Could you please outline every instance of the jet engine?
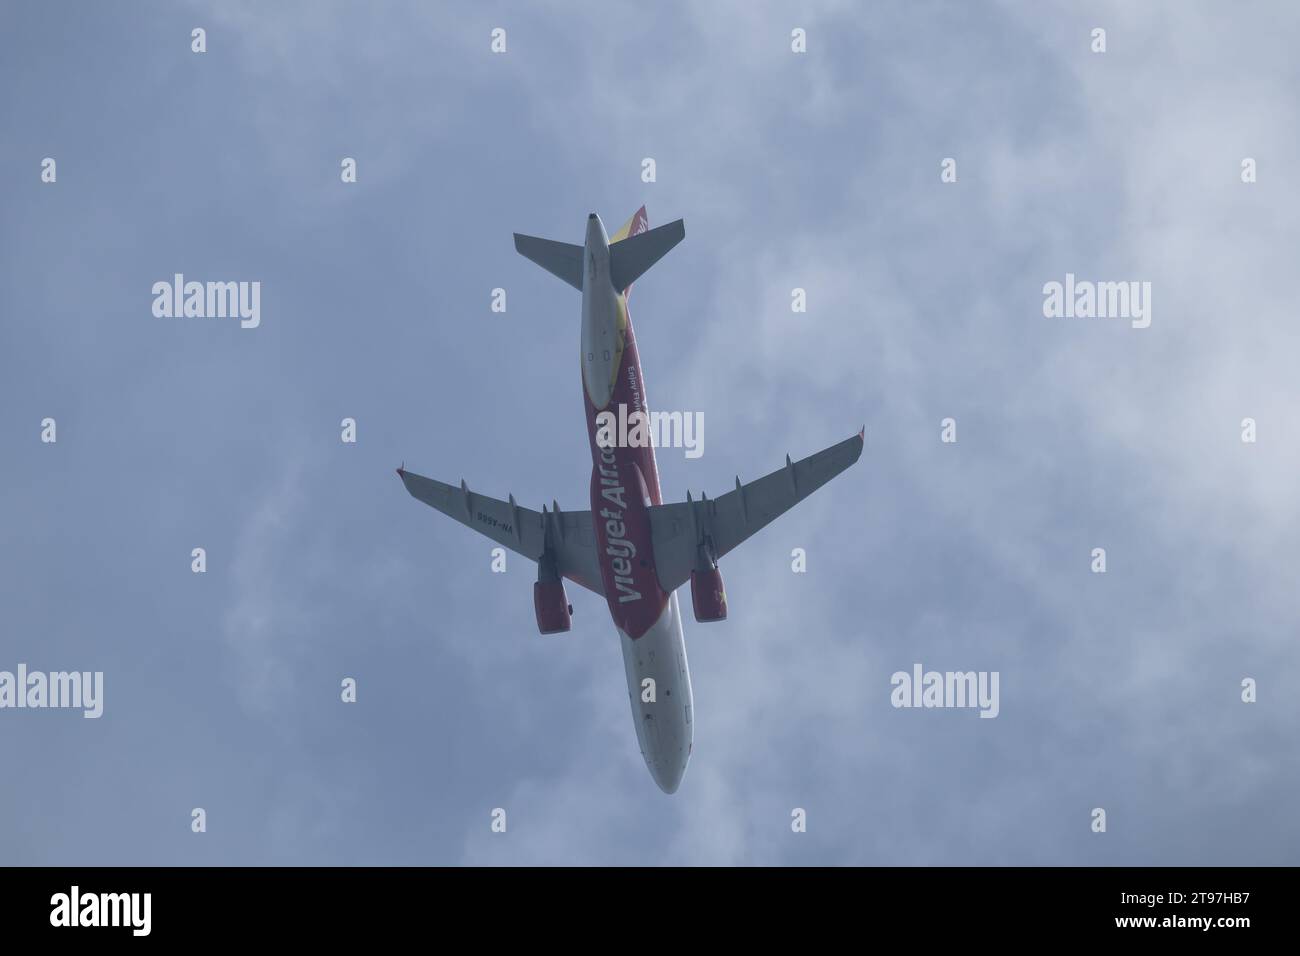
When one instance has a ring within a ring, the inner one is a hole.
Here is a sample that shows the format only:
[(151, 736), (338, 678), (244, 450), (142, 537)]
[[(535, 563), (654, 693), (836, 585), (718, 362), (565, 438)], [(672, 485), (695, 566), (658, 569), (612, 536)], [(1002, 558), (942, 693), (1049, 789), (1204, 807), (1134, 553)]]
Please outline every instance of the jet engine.
[(534, 583), (534, 600), (537, 624), (541, 635), (568, 632), (571, 628), (572, 607), (569, 603), (562, 578), (548, 581), (539, 581)]
[(727, 602), (721, 573), (716, 565), (707, 570), (692, 570), (690, 580), (693, 610), (696, 621), (701, 623), (725, 620), (727, 616)]

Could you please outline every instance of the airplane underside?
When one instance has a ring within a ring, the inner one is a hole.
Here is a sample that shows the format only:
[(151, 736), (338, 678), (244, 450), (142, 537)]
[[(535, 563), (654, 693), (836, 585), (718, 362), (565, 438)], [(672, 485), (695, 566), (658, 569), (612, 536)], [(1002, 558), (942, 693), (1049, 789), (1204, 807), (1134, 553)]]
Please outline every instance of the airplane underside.
[(604, 597), (620, 640), (630, 703), (641, 753), (654, 780), (665, 793), (674, 793), (681, 784), (693, 746), (693, 699), (677, 590), (689, 582), (694, 616), (698, 622), (718, 622), (727, 618), (727, 599), (717, 560), (857, 461), (864, 446), (864, 431), (795, 463), (787, 454), (785, 466), (745, 484), (737, 476), (734, 489), (717, 497), (666, 503), (662, 499), (653, 446), (606, 444), (598, 423), (601, 415), (647, 414), (648, 400), (627, 303), (630, 286), (685, 236), (681, 220), (650, 230), (643, 207), (610, 239), (596, 213), (589, 214), (584, 244), (580, 245), (515, 234), (516, 250), (582, 293), (580, 363), (593, 468), (588, 511), (563, 511), (556, 502), (540, 511), (471, 491), (463, 479), (458, 486), (397, 469), (411, 496), (538, 564), (534, 600), (538, 630), (545, 635), (570, 631), (572, 610), (565, 586), (566, 580)]

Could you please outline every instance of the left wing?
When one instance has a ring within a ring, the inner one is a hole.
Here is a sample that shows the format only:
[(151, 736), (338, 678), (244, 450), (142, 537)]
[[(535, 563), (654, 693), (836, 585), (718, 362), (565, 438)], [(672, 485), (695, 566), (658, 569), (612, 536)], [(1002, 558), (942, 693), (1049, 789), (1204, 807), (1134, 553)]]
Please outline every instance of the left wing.
[(709, 562), (724, 555), (859, 460), (864, 444), (864, 431), (798, 462), (792, 462), (787, 454), (786, 466), (743, 486), (737, 477), (735, 489), (718, 498), (684, 502), (650, 507), (649, 512), (656, 569), (662, 589), (671, 592), (689, 580), (691, 571), (709, 566)]
[(399, 468), (397, 472), (412, 496), (507, 548), (534, 561), (540, 561), (548, 551), (552, 554), (559, 574), (600, 595), (604, 594), (601, 575), (596, 558), (594, 532), (590, 511), (561, 512), (557, 505), (552, 512), (544, 509), (541, 513), (516, 505), (513, 495), (504, 501), (470, 491), (463, 479), (459, 487), (428, 478)]

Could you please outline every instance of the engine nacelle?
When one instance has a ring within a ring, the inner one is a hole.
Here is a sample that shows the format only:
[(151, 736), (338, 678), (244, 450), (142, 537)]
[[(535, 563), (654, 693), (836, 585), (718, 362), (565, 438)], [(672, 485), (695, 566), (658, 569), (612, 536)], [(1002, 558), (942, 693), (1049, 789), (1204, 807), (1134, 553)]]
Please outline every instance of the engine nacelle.
[(541, 634), (550, 634), (566, 632), (571, 629), (572, 608), (569, 603), (562, 578), (552, 581), (539, 581), (534, 583), (534, 600), (537, 624)]
[(725, 620), (727, 616), (727, 601), (720, 570), (716, 566), (710, 570), (703, 571), (695, 570), (691, 572), (691, 590), (693, 610), (696, 621), (701, 623)]

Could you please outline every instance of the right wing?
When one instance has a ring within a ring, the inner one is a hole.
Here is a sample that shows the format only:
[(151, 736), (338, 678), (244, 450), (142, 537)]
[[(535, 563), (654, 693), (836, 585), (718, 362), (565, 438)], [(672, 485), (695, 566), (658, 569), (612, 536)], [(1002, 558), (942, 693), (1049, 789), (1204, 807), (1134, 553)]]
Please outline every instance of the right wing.
[(662, 588), (669, 593), (689, 580), (691, 571), (699, 567), (701, 546), (708, 544), (713, 559), (721, 557), (855, 463), (863, 450), (865, 434), (861, 433), (797, 462), (791, 462), (788, 455), (784, 467), (742, 486), (737, 477), (736, 489), (717, 498), (653, 506), (649, 510), (656, 571)]
[(504, 501), (470, 491), (464, 481), (457, 487), (401, 469), (397, 470), (407, 490), (412, 496), (507, 548), (534, 561), (540, 561), (550, 548), (559, 574), (600, 595), (604, 594), (600, 570), (596, 558), (594, 529), (589, 511), (572, 512), (548, 511), (539, 512), (518, 506), (512, 497)]

